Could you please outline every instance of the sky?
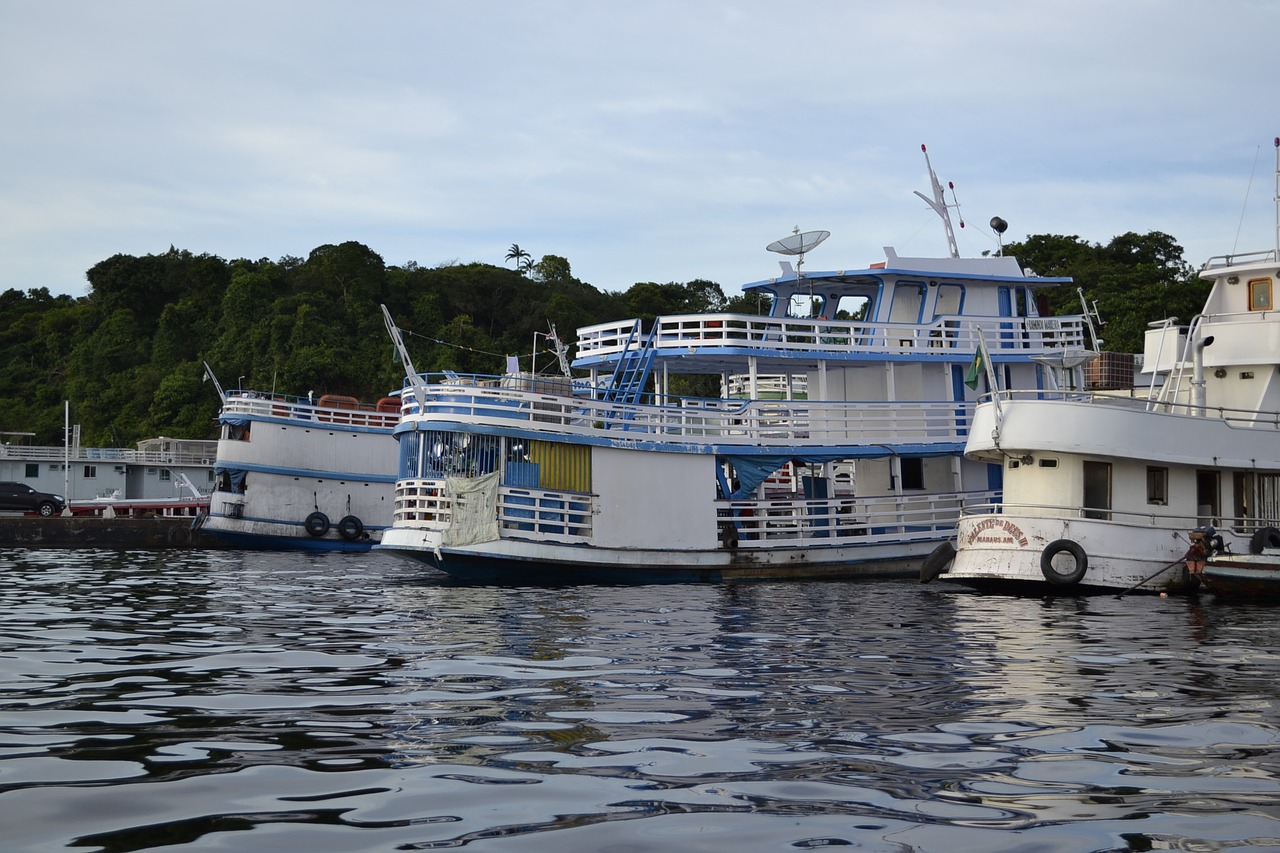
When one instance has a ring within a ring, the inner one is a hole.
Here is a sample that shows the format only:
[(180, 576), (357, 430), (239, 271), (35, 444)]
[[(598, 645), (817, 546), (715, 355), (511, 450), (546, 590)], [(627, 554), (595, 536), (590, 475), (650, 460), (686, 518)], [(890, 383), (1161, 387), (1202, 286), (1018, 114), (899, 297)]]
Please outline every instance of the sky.
[(1094, 0), (960, 3), (950, 0), (759, 2), (755, 0), (366, 0), (360, 3), (323, 0), (0, 0), (0, 292), (44, 287), (56, 294), (87, 295), (87, 269), (116, 254), (145, 255), (176, 249), (234, 259), (304, 257), (321, 245), (357, 240), (392, 265), (483, 262), (506, 266), (510, 247), (567, 258), (576, 277), (606, 291), (639, 282), (716, 281), (732, 296), (742, 284), (778, 274), (778, 259), (765, 245), (798, 229), (832, 232), (805, 260), (805, 270), (855, 269), (882, 260), (885, 245), (908, 257), (947, 254), (941, 220), (913, 192), (930, 190), (922, 143), (941, 181), (954, 183), (959, 254), (973, 257), (1000, 247), (988, 224), (994, 215), (1008, 221), (1007, 242), (1036, 234), (1067, 234), (1102, 245), (1126, 231), (1169, 233), (1196, 267), (1212, 256), (1277, 247), (1275, 137), (1280, 134), (1279, 4), (1273, 0)]

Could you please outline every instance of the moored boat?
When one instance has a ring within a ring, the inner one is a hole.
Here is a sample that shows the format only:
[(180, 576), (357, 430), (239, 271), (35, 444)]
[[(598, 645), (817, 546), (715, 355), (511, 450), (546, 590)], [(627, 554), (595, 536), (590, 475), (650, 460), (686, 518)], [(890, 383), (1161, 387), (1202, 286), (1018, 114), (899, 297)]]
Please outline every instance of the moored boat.
[(1205, 588), (1216, 596), (1268, 603), (1280, 601), (1280, 531), (1276, 528), (1260, 528), (1250, 540), (1250, 553), (1243, 554), (1225, 553), (1214, 553), (1207, 556), (1200, 575)]
[(312, 399), (234, 389), (223, 392), (219, 418), (221, 430), (214, 467), (215, 483), (207, 516), (200, 517), (200, 530), (240, 548), (359, 551), (371, 549), (391, 522), (397, 446), (392, 434), (399, 417), (399, 399), (393, 396), (368, 405), (350, 396), (325, 395)]
[[(1211, 258), (1199, 273), (1213, 284), (1201, 313), (1183, 327), (1174, 320), (1153, 323), (1146, 333), (1141, 372), (1151, 381), (1126, 393), (1038, 392), (1001, 388), (977, 406), (966, 446), (967, 457), (1004, 468), (1002, 499), (965, 509), (954, 542), (940, 547), (924, 580), (937, 577), (979, 589), (1009, 589), (1039, 593), (1079, 593), (1125, 590), (1184, 592), (1197, 586), (1184, 564), (1192, 529), (1215, 527), (1218, 553), (1249, 554), (1260, 533), (1280, 525), (1280, 319), (1272, 298), (1280, 284), (1280, 244), (1273, 250)], [(1277, 143), (1277, 209), (1280, 222), (1280, 138)]]
[[(1039, 390), (1061, 373), (1079, 376), (1089, 338), (1089, 316), (1041, 317), (1037, 290), (1070, 282), (1027, 274), (1013, 257), (959, 258), (942, 186), (929, 166), (934, 197), (924, 197), (943, 220), (951, 252), (947, 258), (907, 258), (886, 247), (885, 260), (862, 269), (803, 272), (804, 259), (826, 232), (800, 232), (767, 248), (799, 259), (782, 263), (782, 275), (743, 287), (771, 306), (766, 314), (706, 313), (623, 320), (578, 329), (578, 377), (419, 375), (389, 315), (386, 320), (406, 364), (394, 521), (378, 545), (459, 577), (527, 581), (562, 579), (641, 581), (911, 576), (938, 542), (949, 539), (964, 505), (989, 502), (1000, 488), (1001, 466), (961, 457), (979, 384)], [(716, 398), (677, 396), (675, 387), (690, 378), (719, 385)]]

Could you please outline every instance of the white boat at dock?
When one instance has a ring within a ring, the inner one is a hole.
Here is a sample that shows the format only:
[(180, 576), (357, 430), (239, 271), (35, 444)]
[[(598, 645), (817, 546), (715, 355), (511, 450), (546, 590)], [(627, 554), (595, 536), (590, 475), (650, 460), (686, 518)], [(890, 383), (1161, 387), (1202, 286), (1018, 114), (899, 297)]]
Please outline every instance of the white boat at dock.
[(399, 419), (399, 399), (390, 396), (368, 405), (348, 396), (322, 395), (317, 400), (238, 389), (219, 389), (222, 400), (214, 486), (207, 517), (201, 519), (200, 529), (237, 548), (258, 549), (368, 551), (391, 523), (397, 447), (392, 432)]
[(196, 516), (207, 507), (213, 482), (213, 467), (216, 445), (214, 441), (160, 437), (139, 441), (134, 448), (89, 447), (81, 445), (78, 425), (67, 427), (68, 441), (62, 446), (34, 445), (34, 433), (0, 432), (0, 481), (16, 482), (64, 498), (66, 514), (85, 515), (163, 515)]
[[(959, 258), (943, 189), (930, 167), (933, 197), (924, 197), (945, 223), (950, 256), (909, 259), (886, 247), (884, 260), (864, 268), (805, 272), (802, 263), (826, 232), (799, 233), (768, 247), (799, 259), (783, 263), (782, 275), (743, 287), (772, 306), (766, 315), (705, 313), (603, 323), (579, 329), (574, 367), (581, 377), (418, 375), (389, 315), (386, 321), (406, 363), (394, 519), (378, 546), (463, 578), (539, 582), (563, 579), (643, 581), (911, 576), (940, 541), (950, 540), (963, 507), (991, 502), (999, 493), (1003, 465), (962, 457), (980, 381), (1041, 392), (1062, 371), (1081, 387), (1090, 316), (1042, 316), (1036, 291), (1070, 282), (1028, 274), (1012, 256)], [(717, 399), (682, 397), (673, 392), (680, 377), (711, 378), (721, 387)], [(986, 356), (979, 378), (973, 374), (979, 350)]]
[(1280, 286), (1280, 142), (1277, 138), (1277, 249), (1211, 258), (1199, 273), (1213, 284), (1201, 313), (1184, 326), (1172, 320), (1153, 323), (1146, 333), (1142, 372), (1152, 380), (1148, 387), (1119, 394), (1001, 388), (982, 401), (975, 412), (965, 451), (969, 459), (1003, 467), (1004, 491), (1000, 500), (966, 507), (953, 542), (942, 544), (927, 564), (921, 580), (937, 578), (984, 590), (1008, 589), (1041, 593), (1101, 592), (1136, 589), (1157, 593), (1194, 590), (1198, 581), (1185, 564), (1193, 530), (1209, 531), (1211, 550), (1221, 555), (1259, 554), (1280, 528), (1280, 314), (1273, 303)]

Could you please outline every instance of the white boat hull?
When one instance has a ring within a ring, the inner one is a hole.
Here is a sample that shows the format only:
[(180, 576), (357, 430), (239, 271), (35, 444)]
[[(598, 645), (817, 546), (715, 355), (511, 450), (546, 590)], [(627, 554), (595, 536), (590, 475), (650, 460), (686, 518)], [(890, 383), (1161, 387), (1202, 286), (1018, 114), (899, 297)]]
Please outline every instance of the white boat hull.
[(369, 550), (391, 524), (397, 445), (391, 431), (399, 415), (360, 409), (334, 409), (251, 396), (231, 396), (223, 407), (223, 437), (219, 440), (215, 468), (218, 485), (211, 497), (208, 517), (201, 521), (201, 530), (236, 547), (251, 549)]
[[(964, 516), (957, 527), (957, 549), (950, 566), (939, 575), (939, 579), (979, 589), (1007, 589), (1038, 590), (1049, 593), (1140, 590), (1150, 592), (1183, 591), (1189, 583), (1183, 559), (1188, 549), (1187, 527), (1165, 528), (1103, 520), (1076, 518), (1053, 518), (999, 514)], [(1085, 569), (1079, 578), (1073, 577), (1079, 570), (1066, 544), (1073, 542), (1084, 556)], [(1054, 548), (1046, 561), (1046, 549)]]

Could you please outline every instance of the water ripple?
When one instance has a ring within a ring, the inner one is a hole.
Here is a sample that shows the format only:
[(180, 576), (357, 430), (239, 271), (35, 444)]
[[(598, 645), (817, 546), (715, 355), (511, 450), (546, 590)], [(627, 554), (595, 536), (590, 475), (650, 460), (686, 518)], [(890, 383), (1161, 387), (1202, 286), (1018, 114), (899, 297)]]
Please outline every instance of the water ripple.
[(317, 556), (238, 552), (0, 551), (6, 582), (0, 596), (0, 818), (6, 851), (279, 850), (671, 851), (798, 850), (848, 846), (875, 851), (991, 851), (1268, 850), (1280, 848), (1280, 626), (1268, 608), (1147, 597), (1044, 600), (980, 596), (902, 582), (639, 587), (472, 587), (452, 584), (387, 555)]

